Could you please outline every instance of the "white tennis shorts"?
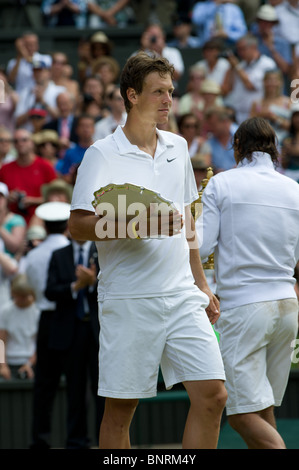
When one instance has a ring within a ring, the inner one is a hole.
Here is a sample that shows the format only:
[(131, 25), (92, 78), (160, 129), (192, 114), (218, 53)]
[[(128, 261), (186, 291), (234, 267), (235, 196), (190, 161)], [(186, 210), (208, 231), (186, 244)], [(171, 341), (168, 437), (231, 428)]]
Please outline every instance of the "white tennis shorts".
[(102, 396), (116, 398), (146, 398), (155, 396), (157, 392), (157, 381), (160, 363), (163, 376), (167, 390), (175, 384), (183, 381), (217, 379), (225, 380), (225, 375), (219, 347), (216, 337), (205, 311), (208, 297), (197, 289), (186, 293), (156, 298), (138, 298), (105, 300), (100, 307), (100, 314), (99, 388), (98, 393)]
[(228, 394), (226, 409), (227, 415), (255, 412), (273, 406), (280, 406), (287, 385), (291, 363), (291, 356), (292, 352), (291, 343), (296, 337), (298, 329), (298, 302), (295, 298), (282, 300), (254, 303), (223, 311), (214, 328), (220, 333), (220, 346), (226, 374), (226, 386)]

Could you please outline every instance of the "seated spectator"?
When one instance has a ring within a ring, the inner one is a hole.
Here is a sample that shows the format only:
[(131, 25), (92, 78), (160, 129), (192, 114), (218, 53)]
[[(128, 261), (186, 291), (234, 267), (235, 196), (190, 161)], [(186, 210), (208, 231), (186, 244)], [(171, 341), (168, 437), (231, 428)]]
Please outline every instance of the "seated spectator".
[(0, 318), (0, 339), (5, 343), (5, 363), (0, 365), (0, 374), (4, 379), (8, 380), (12, 378), (26, 378), (33, 379), (34, 375), (34, 367), (36, 360), (36, 339), (38, 327), (39, 315), (39, 311), (36, 306), (34, 291), (31, 285), (29, 284), (25, 275), (21, 274), (13, 279), (11, 289), (12, 300), (4, 306)]
[(69, 64), (68, 58), (66, 54), (62, 52), (54, 52), (52, 55), (51, 80), (55, 83), (56, 86), (61, 86), (65, 88), (69, 93), (73, 95), (76, 102), (78, 102), (80, 92), (79, 85), (78, 81), (71, 78), (72, 76), (72, 68)]
[(99, 121), (103, 118), (102, 112), (103, 112), (102, 106), (100, 106), (98, 102), (93, 96), (86, 94), (84, 94), (81, 99), (80, 108), (80, 114), (87, 114), (93, 117), (95, 121), (95, 123)]
[(4, 252), (5, 249), (3, 240), (0, 237), (0, 293), (1, 315), (2, 311), (4, 305), (8, 303), (11, 298), (11, 294), (10, 287), (11, 281), (18, 272), (18, 264), (16, 260)]
[(150, 54), (154, 53), (166, 58), (173, 65), (175, 69), (173, 79), (175, 85), (181, 77), (185, 70), (184, 60), (181, 53), (179, 49), (174, 47), (170, 47), (166, 45), (166, 35), (162, 27), (158, 23), (153, 23), (148, 25), (144, 30), (141, 36), (140, 42), (141, 50), (145, 51), (146, 53)]
[(56, 103), (56, 99), (59, 94), (65, 91), (65, 88), (60, 86), (55, 85), (50, 76), (50, 68), (45, 61), (36, 61), (32, 64), (34, 79), (34, 85), (23, 89), (19, 96), (19, 100), (16, 111), (16, 126), (25, 128), (31, 132), (33, 131), (32, 124), (30, 123), (29, 116), (30, 110), (34, 108), (39, 108), (45, 110), (47, 114), (46, 118), (47, 122), (57, 117), (58, 111)]
[(227, 112), (225, 108), (215, 107), (208, 110), (205, 115), (205, 122), (210, 135), (207, 140), (207, 144), (210, 146), (210, 150), (212, 157), (212, 165), (214, 173), (216, 173), (234, 168), (236, 164), (234, 156), (234, 151), (232, 145), (232, 140), (234, 131), (234, 127), (232, 125), (231, 116), (230, 112)]
[(14, 148), (12, 147), (13, 141), (12, 133), (5, 127), (0, 126), (0, 168), (6, 163), (8, 163), (16, 159)]
[(0, 181), (4, 182), (8, 187), (9, 191), (9, 209), (14, 213), (22, 215), (25, 219), (27, 224), (35, 211), (36, 206), (40, 204), (43, 200), (41, 193), (41, 185), (49, 182), (56, 178), (56, 174), (53, 168), (48, 162), (37, 156), (34, 152), (34, 145), (31, 134), (25, 129), (17, 129), (14, 134), (14, 143), (18, 157), (13, 161), (2, 166), (0, 170)]
[(250, 117), (263, 117), (269, 121), (275, 131), (280, 144), (287, 134), (290, 126), (290, 119), (291, 113), (290, 108), (292, 103), (290, 98), (282, 93), (283, 87), (283, 78), (282, 73), (278, 70), (265, 72), (264, 81), (264, 94), (263, 99), (253, 102), (251, 110)]
[(218, 83), (221, 88), (226, 74), (229, 68), (230, 68), (230, 64), (226, 58), (221, 56), (222, 49), (223, 49), (222, 45), (220, 41), (216, 39), (211, 39), (204, 44), (202, 50), (203, 55), (203, 59), (195, 63), (195, 66), (197, 66), (204, 70), (206, 78)]
[(87, 0), (87, 6), (89, 13), (88, 27), (93, 28), (118, 27), (127, 27), (129, 24), (134, 22), (134, 13), (130, 6), (130, 0), (107, 0), (104, 2), (100, 0)]
[(210, 39), (214, 38), (218, 38), (223, 40), (227, 46), (232, 46), (243, 36), (247, 33), (247, 27), (242, 10), (231, 1), (223, 0), (208, 0), (195, 3), (192, 13), (192, 21), (197, 29), (197, 35), (201, 42), (201, 46)]
[(288, 78), (292, 62), (292, 51), (291, 46), (287, 40), (277, 34), (274, 26), (280, 23), (275, 8), (270, 5), (262, 5), (257, 13), (256, 20), (256, 24), (252, 24), (252, 31), (258, 40), (258, 46), (260, 53), (272, 58), (276, 62), (276, 67), (280, 69), (286, 79)]
[(286, 0), (276, 5), (271, 5), (275, 7), (279, 22), (275, 28), (277, 34), (288, 41), (290, 45), (295, 46), (299, 41), (299, 30), (298, 26), (299, 8), (299, 0)]
[(56, 165), (58, 161), (59, 137), (57, 132), (53, 130), (49, 129), (44, 129), (39, 132), (33, 135), (33, 141), (35, 145), (36, 153), (38, 155), (49, 162), (55, 170)]
[(55, 131), (58, 135), (59, 139), (59, 146), (60, 148), (59, 155), (61, 159), (64, 155), (66, 150), (70, 147), (72, 143), (76, 143), (78, 138), (76, 131), (76, 118), (75, 114), (76, 108), (76, 104), (74, 96), (68, 92), (64, 91), (58, 95), (56, 100), (56, 104), (58, 111), (58, 117), (45, 124), (44, 129), (49, 130)]
[(99, 32), (93, 34), (89, 40), (84, 39), (79, 41), (78, 48), (78, 54), (79, 58), (78, 67), (78, 74), (79, 82), (83, 83), (86, 78), (92, 75), (92, 70), (94, 62), (98, 59), (104, 56), (111, 56), (113, 47), (111, 42), (106, 34), (102, 31), (97, 31)]
[[(81, 105), (81, 113), (84, 113), (82, 105), (89, 103), (87, 102), (93, 101), (96, 109), (97, 115), (97, 120), (101, 119), (109, 114), (109, 111), (106, 103), (105, 88), (103, 83), (100, 77), (95, 76), (91, 76), (86, 78), (82, 86)], [(85, 113), (89, 114), (88, 112)]]
[(8, 80), (18, 94), (25, 88), (33, 88), (35, 81), (33, 75), (33, 70), (32, 65), (33, 61), (42, 61), (46, 63), (49, 68), (51, 65), (51, 56), (38, 52), (39, 48), (39, 40), (37, 34), (30, 32), (25, 32), (22, 36), (16, 39), (15, 44), (17, 55), (16, 59), (10, 59), (7, 66), (7, 70)]
[[(161, 1), (145, 0), (131, 0), (130, 3), (134, 11), (135, 17), (137, 23), (143, 26), (151, 22), (158, 22), (166, 27), (171, 27), (173, 19), (173, 17), (177, 12), (178, 0), (165, 0)], [(183, 4), (186, 5), (186, 0)]]
[(288, 136), (283, 140), (282, 145), (282, 152), (281, 150), (282, 159), (281, 163), (285, 175), (293, 179), (299, 183), (299, 104), (292, 105), (291, 112), (290, 127)]
[(83, 158), (84, 154), (89, 146), (94, 142), (93, 137), (95, 129), (94, 123), (94, 119), (90, 116), (82, 115), (78, 117), (76, 124), (76, 132), (78, 136), (78, 142), (72, 147), (67, 150), (64, 156), (58, 163), (56, 166), (56, 170), (59, 175), (67, 182), (71, 184), (75, 183), (77, 169)]
[(189, 68), (189, 75), (185, 93), (179, 98), (178, 105), (178, 115), (189, 113), (194, 113), (199, 120), (202, 116), (203, 102), (203, 98), (200, 89), (202, 84), (206, 77), (205, 68), (201, 66), (194, 65)]
[(105, 94), (109, 93), (114, 87), (118, 82), (120, 70), (120, 67), (117, 61), (112, 57), (107, 56), (97, 59), (94, 63), (92, 73), (95, 76), (99, 76), (104, 86)]
[(109, 93), (108, 97), (107, 104), (110, 110), (110, 114), (95, 124), (95, 131), (93, 137), (94, 141), (96, 140), (105, 138), (108, 135), (114, 132), (117, 126), (125, 124), (126, 120), (126, 113), (123, 99), (121, 95), (119, 87), (115, 86), (113, 90)]
[[(57, 178), (49, 183), (41, 186), (41, 191), (43, 198), (43, 203), (50, 202), (62, 202), (70, 204), (72, 199), (73, 185), (69, 184), (61, 178)], [(41, 227), (45, 228), (45, 224), (43, 220), (38, 217), (35, 213), (30, 220), (28, 227), (28, 230), (34, 227)], [(27, 230), (27, 237), (29, 236)]]
[(0, 81), (4, 86), (4, 103), (0, 98), (0, 126), (4, 126), (11, 132), (13, 132), (15, 128), (15, 117), (14, 115), (17, 103), (19, 99), (18, 95), (9, 84), (7, 78), (6, 73), (0, 69)]
[(41, 7), (41, 10), (43, 14), (46, 25), (50, 27), (69, 26), (75, 26), (78, 28), (82, 28), (86, 26), (86, 2), (83, 0), (43, 0)]
[(188, 145), (188, 149), (191, 160), (195, 159), (201, 162), (201, 169), (207, 169), (211, 164), (211, 158), (210, 147), (206, 144), (206, 140), (200, 134), (200, 128), (201, 124), (199, 120), (191, 113), (187, 113), (178, 117), (178, 128), (179, 132), (186, 140)]
[(192, 35), (192, 23), (191, 18), (187, 15), (177, 15), (174, 20), (172, 30), (174, 38), (166, 43), (170, 47), (174, 47), (179, 49), (194, 48), (200, 48), (200, 41), (198, 37)]
[(227, 73), (223, 83), (222, 89), (225, 99), (224, 98), (225, 105), (235, 109), (237, 122), (239, 124), (249, 117), (251, 107), (253, 102), (261, 99), (263, 95), (264, 79), (265, 72), (276, 69), (276, 65), (273, 59), (260, 53), (258, 46), (258, 40), (252, 35), (246, 35), (237, 42), (237, 53), (241, 61), (231, 52), (228, 57), (231, 66)]
[(40, 132), (45, 124), (46, 124), (47, 115), (47, 111), (45, 109), (41, 108), (34, 107), (28, 111), (28, 120), (30, 123), (32, 131), (31, 131), (33, 135)]
[(4, 243), (4, 251), (12, 257), (14, 257), (18, 260), (22, 254), (23, 248), (25, 242), (26, 228), (26, 224), (25, 220), (21, 215), (12, 213), (8, 207), (8, 199), (9, 193), (7, 185), (1, 182), (0, 183), (0, 237)]

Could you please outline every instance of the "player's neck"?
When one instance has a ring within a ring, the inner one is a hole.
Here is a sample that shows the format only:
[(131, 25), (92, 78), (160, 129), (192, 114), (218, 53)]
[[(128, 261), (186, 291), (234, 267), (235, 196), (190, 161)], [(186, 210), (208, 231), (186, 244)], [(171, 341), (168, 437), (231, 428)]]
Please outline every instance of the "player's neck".
[(138, 123), (138, 124), (131, 122), (129, 118), (126, 123), (123, 128), (122, 128), (127, 138), (131, 144), (138, 146), (142, 150), (154, 157), (155, 152), (157, 144), (157, 140), (156, 125), (154, 124), (143, 124)]

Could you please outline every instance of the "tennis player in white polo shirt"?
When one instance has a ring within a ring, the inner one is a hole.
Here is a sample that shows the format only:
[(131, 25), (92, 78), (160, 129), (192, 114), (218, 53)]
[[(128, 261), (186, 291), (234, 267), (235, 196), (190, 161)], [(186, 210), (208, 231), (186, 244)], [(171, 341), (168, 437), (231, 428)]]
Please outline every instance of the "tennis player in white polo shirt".
[(274, 414), (274, 406), (280, 406), (288, 380), (291, 363), (292, 343), (298, 333), (298, 302), (295, 291), (294, 270), (299, 257), (299, 185), (291, 179), (279, 173), (275, 167), (279, 157), (274, 130), (267, 121), (261, 118), (252, 118), (243, 122), (234, 135), (234, 148), (237, 167), (212, 177), (203, 194), (203, 241), (200, 254), (204, 257), (214, 252), (217, 293), (220, 297), (221, 315), (215, 326), (220, 333), (220, 346), (227, 376), (226, 385), (228, 392), (226, 411), (230, 424), (242, 437), (249, 448), (285, 448), (285, 444), (277, 431)]
[[(73, 196), (69, 226), (73, 238), (96, 241), (101, 271), (99, 282), (100, 323), (99, 394), (106, 397), (106, 405), (100, 433), (100, 448), (130, 448), (129, 429), (139, 398), (156, 396), (159, 364), (167, 389), (182, 381), (188, 393), (191, 403), (183, 438), (183, 448), (216, 448), (222, 412), (226, 402), (225, 374), (218, 344), (211, 325), (219, 316), (218, 300), (209, 289), (200, 260), (194, 227), (189, 205), (198, 198), (198, 194), (186, 142), (182, 137), (156, 128), (157, 123), (166, 123), (172, 102), (173, 82), (173, 67), (166, 59), (150, 57), (144, 53), (140, 53), (128, 60), (121, 74), (120, 86), (128, 117), (125, 125), (104, 139), (96, 141), (87, 151), (79, 168)], [(113, 238), (100, 239), (105, 233), (99, 233), (99, 218), (91, 204), (96, 190), (110, 183), (118, 184), (129, 183), (147, 188), (174, 202), (178, 209), (165, 218), (147, 211), (147, 224), (133, 222), (133, 216), (128, 216), (124, 222), (115, 221), (116, 232)], [(164, 235), (158, 240), (155, 235)]]

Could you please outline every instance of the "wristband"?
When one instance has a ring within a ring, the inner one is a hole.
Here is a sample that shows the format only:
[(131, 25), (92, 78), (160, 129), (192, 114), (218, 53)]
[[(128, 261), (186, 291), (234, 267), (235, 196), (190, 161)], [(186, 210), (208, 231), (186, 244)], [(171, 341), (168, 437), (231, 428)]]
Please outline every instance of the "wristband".
[(133, 235), (134, 235), (135, 239), (140, 239), (141, 237), (137, 234), (136, 227), (137, 222), (135, 221), (133, 221), (131, 226)]

